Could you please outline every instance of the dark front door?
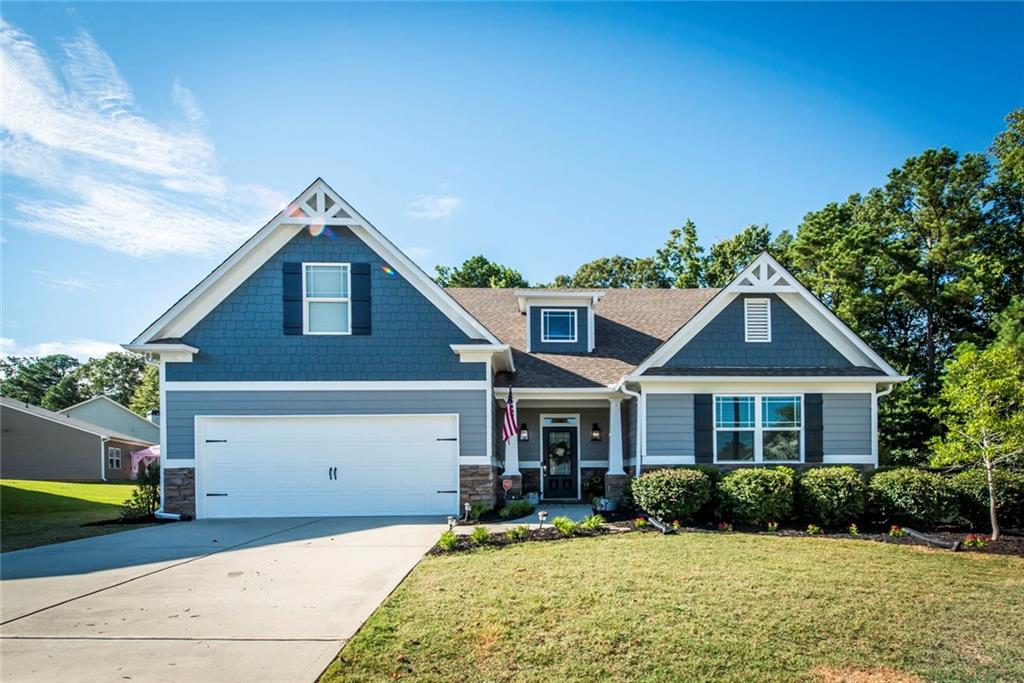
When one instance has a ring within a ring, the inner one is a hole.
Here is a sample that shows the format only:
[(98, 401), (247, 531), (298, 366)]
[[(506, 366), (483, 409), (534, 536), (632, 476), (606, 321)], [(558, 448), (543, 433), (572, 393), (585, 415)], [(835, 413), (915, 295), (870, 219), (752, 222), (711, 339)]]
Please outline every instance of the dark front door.
[(575, 427), (547, 427), (543, 429), (544, 461), (544, 497), (550, 499), (577, 499), (577, 436)]

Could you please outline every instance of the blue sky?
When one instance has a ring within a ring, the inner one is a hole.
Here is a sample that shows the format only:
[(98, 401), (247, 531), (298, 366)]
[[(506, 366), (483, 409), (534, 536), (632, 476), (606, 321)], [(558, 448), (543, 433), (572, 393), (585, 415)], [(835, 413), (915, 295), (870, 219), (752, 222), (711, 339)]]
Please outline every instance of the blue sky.
[(3, 52), (2, 334), (6, 354), (65, 352), (88, 357), (130, 340), (317, 176), (321, 176), (427, 270), (481, 253), (513, 266), (540, 283), (601, 255), (648, 255), (688, 216), (696, 221), (705, 245), (754, 223), (794, 229), (805, 212), (883, 182), (889, 169), (930, 146), (981, 152), (1003, 125), (1002, 116), (1024, 103), (1024, 71), (1019, 48), (1024, 4), (846, 4), (528, 5), (4, 4)]

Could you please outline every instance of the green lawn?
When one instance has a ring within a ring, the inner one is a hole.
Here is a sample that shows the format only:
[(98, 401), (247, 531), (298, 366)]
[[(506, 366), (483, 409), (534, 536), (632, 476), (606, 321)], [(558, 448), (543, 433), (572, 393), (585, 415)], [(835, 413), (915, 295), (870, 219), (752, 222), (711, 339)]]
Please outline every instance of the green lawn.
[(425, 558), (340, 653), (321, 682), (400, 679), (440, 681), (752, 680), (895, 681), (934, 680), (1024, 680), (1024, 562), (1022, 558), (931, 550), (873, 542), (741, 534), (683, 534), (676, 536), (633, 534), (525, 544), (513, 548)]
[(0, 548), (3, 552), (120, 531), (137, 525), (111, 525), (82, 527), (86, 523), (120, 518), (120, 505), (131, 495), (134, 484), (53, 482), (1, 479), (0, 484)]

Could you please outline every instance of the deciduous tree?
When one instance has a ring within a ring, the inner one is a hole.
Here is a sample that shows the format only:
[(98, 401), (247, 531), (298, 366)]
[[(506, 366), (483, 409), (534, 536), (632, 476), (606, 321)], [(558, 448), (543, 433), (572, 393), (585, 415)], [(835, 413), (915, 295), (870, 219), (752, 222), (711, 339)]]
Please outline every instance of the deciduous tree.
[(529, 286), (527, 279), (518, 271), (506, 266), (491, 261), (481, 255), (468, 258), (460, 267), (435, 266), (436, 275), (434, 279), (441, 287), (516, 288)]

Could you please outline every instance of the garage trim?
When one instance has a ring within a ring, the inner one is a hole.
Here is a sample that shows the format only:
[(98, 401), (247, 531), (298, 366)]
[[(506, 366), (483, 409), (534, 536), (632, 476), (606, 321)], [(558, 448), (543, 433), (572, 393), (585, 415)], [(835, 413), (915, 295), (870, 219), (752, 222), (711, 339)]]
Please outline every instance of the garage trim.
[[(309, 414), (295, 415), (287, 414), (241, 415), (224, 414), (210, 415), (195, 415), (194, 420), (195, 448), (196, 457), (194, 462), (195, 500), (196, 519), (206, 519), (206, 487), (205, 466), (206, 427), (207, 421), (213, 419), (232, 419), (249, 420), (272, 419), (318, 419), (347, 418), (356, 419), (445, 417), (454, 418), (455, 422), (454, 442), (456, 446), (455, 455), (455, 501), (461, 500), (460, 464), (460, 415), (456, 413), (403, 413), (401, 414), (371, 414), (367, 415), (345, 414)], [(161, 500), (164, 492), (161, 487)]]

